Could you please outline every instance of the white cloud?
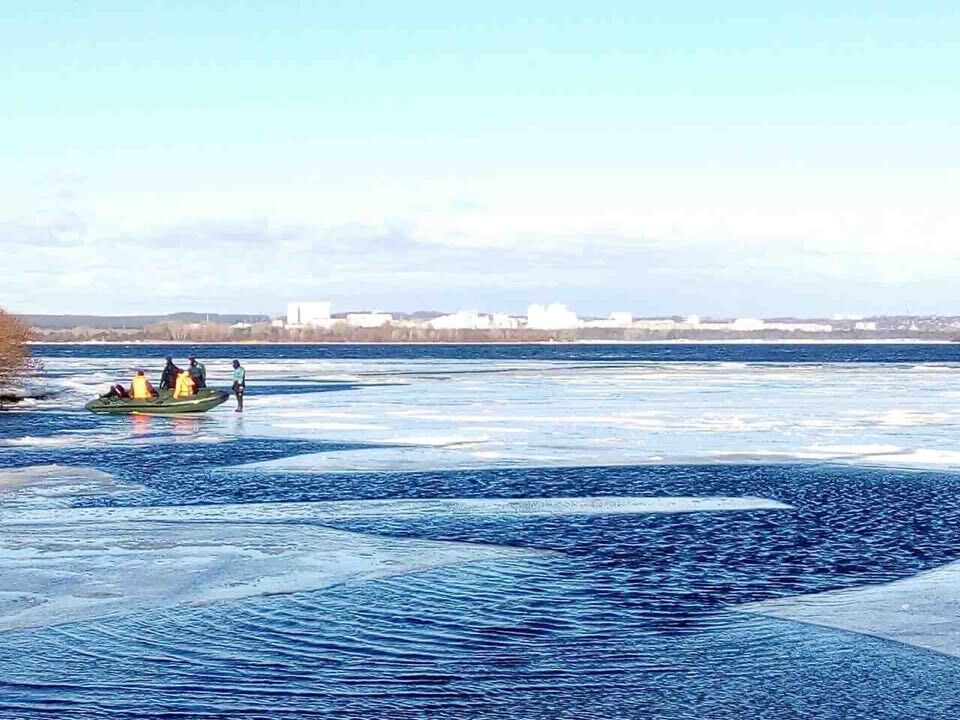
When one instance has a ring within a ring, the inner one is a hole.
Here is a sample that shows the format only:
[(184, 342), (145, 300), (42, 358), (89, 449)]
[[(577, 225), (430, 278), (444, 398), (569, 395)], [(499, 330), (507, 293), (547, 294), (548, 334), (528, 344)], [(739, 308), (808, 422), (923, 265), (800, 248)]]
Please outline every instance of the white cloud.
[[(669, 296), (670, 284), (701, 283), (703, 291), (717, 296), (760, 279), (805, 287), (848, 284), (876, 288), (950, 279), (960, 270), (954, 251), (960, 224), (945, 177), (898, 183), (886, 177), (824, 181), (757, 177), (636, 179), (559, 181), (549, 178), (458, 183), (452, 188), (441, 182), (337, 188), (238, 187), (206, 192), (161, 191), (135, 194), (49, 193), (30, 210), (0, 216), (0, 233), (8, 259), (21, 273), (11, 281), (15, 301), (27, 309), (112, 311), (105, 301), (169, 311), (171, 300), (197, 308), (276, 309), (292, 294), (326, 295), (328, 290), (356, 307), (371, 303), (407, 309), (407, 297), (434, 297), (454, 303), (496, 305), (497, 295), (485, 295), (484, 287), (512, 289), (518, 303), (526, 290), (553, 289), (558, 300), (592, 287), (598, 312), (606, 290), (628, 298), (631, 286), (653, 284)], [(120, 287), (115, 278), (137, 275), (137, 268), (150, 268), (149, 280)], [(827, 309), (796, 307), (795, 312), (821, 312)], [(37, 276), (48, 278), (48, 288), (38, 287)]]

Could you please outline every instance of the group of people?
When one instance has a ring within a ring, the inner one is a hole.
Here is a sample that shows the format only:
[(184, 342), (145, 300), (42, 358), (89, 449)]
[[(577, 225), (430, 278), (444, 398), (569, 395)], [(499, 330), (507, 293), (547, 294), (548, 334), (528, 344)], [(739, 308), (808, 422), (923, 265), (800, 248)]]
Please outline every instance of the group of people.
[[(161, 391), (171, 390), (174, 399), (190, 396), (207, 387), (205, 366), (192, 355), (188, 360), (189, 364), (186, 369), (179, 368), (173, 361), (172, 357), (167, 357), (165, 366), (162, 372), (158, 391), (147, 379), (143, 370), (139, 370), (132, 380), (129, 390), (119, 383), (115, 384), (104, 397), (116, 398), (148, 399), (158, 396)], [(236, 412), (242, 412), (245, 387), (245, 371), (238, 360), (233, 360), (233, 381), (232, 390), (237, 399)]]
[(167, 357), (165, 366), (162, 372), (159, 387), (160, 391), (173, 389), (173, 398), (177, 399), (194, 394), (201, 389), (206, 388), (206, 370), (204, 365), (198, 362), (196, 358), (192, 356), (188, 358), (189, 365), (187, 369), (182, 370), (174, 364), (172, 357)]

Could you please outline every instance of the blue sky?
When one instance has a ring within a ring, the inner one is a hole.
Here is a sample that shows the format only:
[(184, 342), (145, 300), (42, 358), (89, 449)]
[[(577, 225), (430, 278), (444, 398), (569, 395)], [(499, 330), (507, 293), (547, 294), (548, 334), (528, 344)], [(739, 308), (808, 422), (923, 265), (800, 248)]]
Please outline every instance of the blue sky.
[(0, 304), (21, 312), (279, 311), (289, 299), (332, 299), (336, 308), (522, 310), (528, 302), (563, 300), (585, 315), (624, 309), (640, 314), (759, 315), (960, 311), (952, 298), (958, 272), (960, 149), (960, 5), (944, 2), (561, 2), (352, 2), (307, 3), (41, 2), (0, 15), (3, 111), (0, 115), (0, 241), (13, 272), (0, 291)]

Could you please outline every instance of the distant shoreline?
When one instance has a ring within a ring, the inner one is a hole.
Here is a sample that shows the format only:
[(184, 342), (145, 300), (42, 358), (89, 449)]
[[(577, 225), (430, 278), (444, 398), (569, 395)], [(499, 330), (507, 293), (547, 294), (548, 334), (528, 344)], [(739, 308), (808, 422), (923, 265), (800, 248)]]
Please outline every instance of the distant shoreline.
[(473, 346), (496, 345), (543, 345), (547, 346), (564, 345), (576, 346), (581, 345), (887, 345), (943, 345), (960, 344), (956, 341), (939, 339), (895, 338), (875, 339), (716, 339), (615, 340), (531, 341), (427, 341), (367, 342), (359, 341), (341, 342), (319, 341), (257, 341), (246, 340), (229, 341), (151, 340), (111, 341), (85, 340), (81, 341), (29, 341), (30, 346), (63, 346), (67, 345), (88, 346), (155, 346), (159, 345), (182, 346), (261, 346), (266, 345), (289, 346), (437, 346), (452, 345)]

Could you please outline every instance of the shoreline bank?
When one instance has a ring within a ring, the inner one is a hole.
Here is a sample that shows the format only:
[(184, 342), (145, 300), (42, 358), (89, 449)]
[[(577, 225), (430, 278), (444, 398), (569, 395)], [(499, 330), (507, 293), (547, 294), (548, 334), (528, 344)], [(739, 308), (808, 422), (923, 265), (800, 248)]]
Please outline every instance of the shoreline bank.
[(222, 341), (158, 340), (104, 341), (93, 340), (63, 341), (28, 341), (29, 346), (140, 346), (166, 345), (177, 346), (238, 346), (242, 345), (257, 346), (265, 345), (288, 346), (475, 346), (542, 345), (548, 346), (565, 345), (750, 345), (950, 345), (959, 343), (953, 340), (904, 338), (886, 338), (882, 339), (723, 339), (615, 340), (531, 341), (350, 341), (341, 342), (321, 341), (272, 341), (250, 340)]

